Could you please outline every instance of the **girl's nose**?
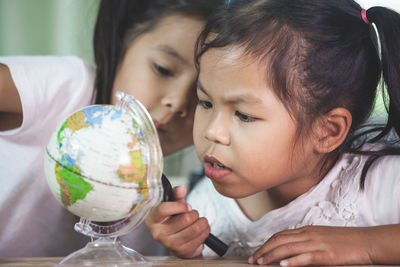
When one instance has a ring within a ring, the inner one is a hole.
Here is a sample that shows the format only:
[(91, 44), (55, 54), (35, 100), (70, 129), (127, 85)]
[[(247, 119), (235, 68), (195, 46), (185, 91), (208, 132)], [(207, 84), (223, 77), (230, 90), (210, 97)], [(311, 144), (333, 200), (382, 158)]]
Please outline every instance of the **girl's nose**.
[(215, 118), (207, 122), (202, 122), (204, 123), (208, 123), (208, 126), (206, 130), (205, 135), (206, 139), (212, 142), (213, 142), (225, 145), (230, 145), (230, 139), (228, 123), (221, 115), (217, 115)]
[(174, 113), (181, 117), (186, 117), (187, 113), (187, 102), (185, 98), (186, 96), (185, 97), (173, 96), (167, 96), (163, 98), (161, 102), (162, 104), (163, 105), (169, 109)]

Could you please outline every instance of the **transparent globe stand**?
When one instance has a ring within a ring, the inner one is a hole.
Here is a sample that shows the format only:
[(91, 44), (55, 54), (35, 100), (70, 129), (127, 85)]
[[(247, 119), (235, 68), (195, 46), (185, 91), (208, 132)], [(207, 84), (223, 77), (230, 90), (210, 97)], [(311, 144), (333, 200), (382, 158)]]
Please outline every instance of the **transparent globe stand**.
[(122, 245), (118, 236), (115, 236), (115, 233), (122, 234), (121, 230), (125, 232), (136, 227), (129, 218), (124, 220), (107, 225), (99, 223), (94, 223), (81, 217), (79, 222), (75, 224), (75, 229), (76, 231), (86, 235), (91, 236), (92, 240), (86, 246), (79, 250), (74, 252), (66, 257), (56, 265), (57, 267), (64, 266), (134, 266), (151, 266), (152, 262), (138, 252), (134, 250)]
[(122, 245), (119, 241), (106, 238), (103, 238), (89, 243), (83, 248), (75, 252), (64, 259), (60, 263), (54, 266), (148, 266), (153, 264), (139, 253)]
[(75, 252), (64, 259), (60, 263), (54, 266), (148, 266), (152, 263), (149, 261), (139, 253), (122, 245), (117, 241), (106, 238), (104, 239), (99, 239), (95, 241), (89, 243), (83, 248)]
[[(108, 221), (102, 222), (86, 219), (87, 216), (77, 215), (81, 216), (80, 221), (76, 223), (74, 229), (78, 232), (91, 238), (91, 241), (84, 247), (72, 253), (63, 259), (55, 266), (59, 267), (63, 266), (67, 267), (76, 266), (96, 266), (100, 267), (111, 266), (115, 267), (120, 266), (147, 266), (152, 265), (151, 261), (138, 252), (121, 244), (118, 237), (128, 233), (138, 226), (144, 219), (152, 207), (158, 204), (161, 200), (163, 192), (161, 181), (161, 176), (163, 165), (163, 159), (157, 131), (149, 114), (142, 104), (132, 96), (122, 92), (118, 92), (116, 96), (120, 99), (115, 108), (127, 110), (140, 128), (140, 133), (145, 140), (146, 149), (141, 152), (146, 154), (148, 158), (148, 168), (145, 176), (147, 184), (143, 185), (136, 184), (135, 190), (139, 193), (143, 193), (142, 200), (135, 206), (127, 217), (116, 221)], [(57, 160), (53, 156), (48, 153), (49, 162)], [(91, 207), (90, 212), (92, 215), (99, 211)], [(149, 192), (144, 195), (144, 191)], [(88, 177), (81, 176), (83, 179)], [(63, 171), (71, 171), (67, 169)], [(57, 196), (57, 192), (53, 192)]]

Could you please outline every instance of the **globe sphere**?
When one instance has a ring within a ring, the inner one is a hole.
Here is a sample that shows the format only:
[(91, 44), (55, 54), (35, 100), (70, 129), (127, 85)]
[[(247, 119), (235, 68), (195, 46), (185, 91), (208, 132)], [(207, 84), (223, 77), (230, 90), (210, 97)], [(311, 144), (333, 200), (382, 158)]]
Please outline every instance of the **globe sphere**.
[(85, 107), (75, 112), (66, 118), (54, 132), (46, 148), (45, 163), (45, 171), (51, 192), (62, 205), (72, 213), (88, 220), (98, 222), (114, 222), (135, 215), (142, 220), (152, 206), (156, 205), (160, 201), (162, 192), (160, 180), (162, 169), (162, 155), (156, 130), (147, 111), (138, 101), (129, 98), (116, 106), (112, 105), (94, 105)]

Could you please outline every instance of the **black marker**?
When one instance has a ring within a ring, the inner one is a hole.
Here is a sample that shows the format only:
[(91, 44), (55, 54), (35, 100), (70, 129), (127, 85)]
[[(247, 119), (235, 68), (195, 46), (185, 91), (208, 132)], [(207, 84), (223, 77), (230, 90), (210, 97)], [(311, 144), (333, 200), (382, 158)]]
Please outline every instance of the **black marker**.
[[(228, 245), (227, 245), (216, 237), (210, 233), (208, 237), (206, 239), (204, 243), (206, 245), (220, 256), (224, 255), (228, 249)], [(162, 175), (162, 183), (164, 192), (163, 195), (163, 201), (173, 201), (173, 190), (171, 185), (167, 177), (163, 174)]]

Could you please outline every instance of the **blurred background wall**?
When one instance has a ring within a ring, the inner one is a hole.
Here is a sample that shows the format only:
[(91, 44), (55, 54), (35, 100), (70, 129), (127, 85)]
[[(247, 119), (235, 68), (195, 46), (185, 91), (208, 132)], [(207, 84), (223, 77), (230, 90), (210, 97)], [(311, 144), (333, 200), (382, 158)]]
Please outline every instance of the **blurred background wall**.
[[(92, 36), (99, 0), (0, 0), (0, 56), (9, 55), (43, 55), (47, 54), (62, 55), (76, 55), (93, 64)], [(175, 184), (181, 184), (186, 182), (185, 178), (195, 169), (201, 168), (193, 148), (189, 148), (180, 153), (175, 154), (166, 158), (165, 165), (165, 171), (169, 176), (177, 177)], [(400, 0), (357, 0), (363, 8), (368, 8), (375, 5), (382, 5), (400, 11)], [(383, 109), (382, 101), (378, 97), (378, 112)]]
[(89, 62), (93, 64), (92, 45), (92, 34), (99, 1), (97, 0), (0, 0), (0, 55), (29, 55), (36, 54), (76, 55), (85, 59)]
[[(93, 56), (92, 41), (94, 25), (96, 18), (99, 0), (0, 0), (0, 56), (11, 55), (76, 55), (84, 59), (94, 66)], [(201, 167), (193, 148), (193, 146), (180, 152), (165, 158), (164, 168), (164, 172), (171, 178), (173, 185), (187, 184), (187, 178), (192, 171)]]
[[(92, 36), (99, 0), (0, 0), (0, 55), (33, 54), (55, 54), (60, 55), (71, 54), (79, 56), (87, 60), (88, 62), (93, 63), (92, 46)], [(375, 5), (381, 5), (389, 7), (400, 12), (400, 0), (357, 0), (365, 9)]]

